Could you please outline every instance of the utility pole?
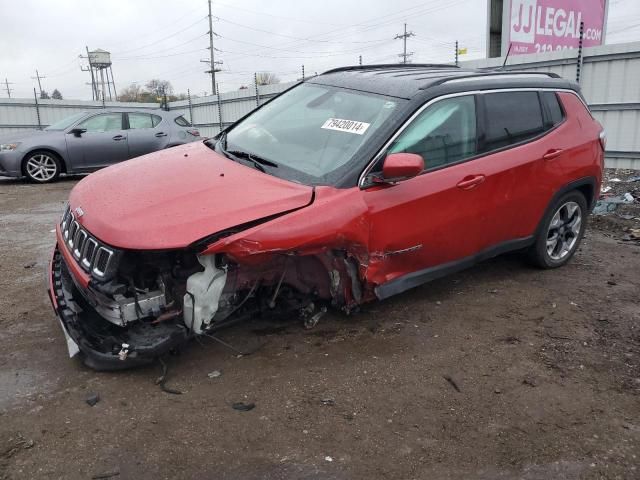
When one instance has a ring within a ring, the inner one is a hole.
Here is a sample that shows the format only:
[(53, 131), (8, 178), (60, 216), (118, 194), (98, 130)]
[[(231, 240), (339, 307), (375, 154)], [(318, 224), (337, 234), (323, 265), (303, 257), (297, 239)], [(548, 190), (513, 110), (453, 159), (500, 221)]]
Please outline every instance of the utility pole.
[(359, 55), (359, 65), (362, 66), (362, 55)]
[(9, 98), (11, 98), (11, 91), (14, 90), (10, 88), (9, 85), (11, 84), (12, 86), (13, 82), (8, 82), (8, 80), (6, 77), (4, 82), (5, 86), (5, 89)]
[(402, 63), (406, 65), (408, 58), (412, 56), (414, 52), (407, 53), (407, 38), (414, 36), (416, 35), (412, 32), (407, 32), (407, 25), (405, 22), (404, 27), (404, 34), (400, 35), (399, 33), (394, 39), (403, 39), (403, 53), (397, 55), (403, 58)]
[(43, 91), (41, 85), (41, 79), (47, 78), (45, 76), (41, 76), (36, 68), (36, 77), (31, 77), (31, 79), (37, 79), (40, 93), (41, 98), (43, 95)]
[(456, 39), (455, 46), (455, 65), (458, 66), (459, 60), (459, 43)]
[(212, 95), (215, 95), (217, 91), (216, 87), (215, 74), (216, 71), (215, 66), (214, 54), (213, 39), (212, 16), (212, 4), (211, 0), (208, 0), (208, 14), (209, 26), (210, 58), (210, 69), (209, 73), (211, 74), (212, 91)]
[(301, 72), (302, 70), (302, 81), (306, 80), (305, 79), (305, 71), (304, 64), (300, 67), (302, 67)]

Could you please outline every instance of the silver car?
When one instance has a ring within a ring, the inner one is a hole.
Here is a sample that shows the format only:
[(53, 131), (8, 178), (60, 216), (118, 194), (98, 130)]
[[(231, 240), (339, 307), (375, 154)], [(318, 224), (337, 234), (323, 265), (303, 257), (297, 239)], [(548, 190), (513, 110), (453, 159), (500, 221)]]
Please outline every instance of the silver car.
[(53, 182), (61, 173), (79, 173), (90, 172), (103, 167), (162, 149), (201, 139), (199, 132), (178, 112), (157, 110), (115, 109), (82, 112), (68, 117), (40, 131), (29, 131), (0, 136), (0, 176), (20, 177), (24, 176), (37, 183)]

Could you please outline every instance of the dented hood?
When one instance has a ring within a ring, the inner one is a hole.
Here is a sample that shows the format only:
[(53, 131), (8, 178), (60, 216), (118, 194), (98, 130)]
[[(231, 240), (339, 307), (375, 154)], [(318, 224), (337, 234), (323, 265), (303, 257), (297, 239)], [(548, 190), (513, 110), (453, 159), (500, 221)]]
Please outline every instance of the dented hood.
[(124, 162), (91, 174), (80, 182), (71, 192), (70, 204), (73, 211), (83, 213), (77, 219), (85, 228), (99, 239), (112, 246), (125, 249), (169, 249), (185, 247), (202, 238), (229, 228), (308, 205), (312, 199), (312, 188), (277, 178), (227, 159), (200, 142), (165, 150)]

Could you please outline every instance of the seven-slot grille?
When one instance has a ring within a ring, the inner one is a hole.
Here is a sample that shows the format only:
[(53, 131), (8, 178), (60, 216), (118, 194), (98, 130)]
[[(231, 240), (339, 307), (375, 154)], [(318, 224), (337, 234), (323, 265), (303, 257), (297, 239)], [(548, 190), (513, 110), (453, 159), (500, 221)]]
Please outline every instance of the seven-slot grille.
[(114, 251), (108, 248), (103, 245), (82, 227), (77, 222), (74, 214), (68, 205), (63, 216), (60, 224), (64, 242), (72, 255), (83, 269), (93, 275), (99, 278), (104, 278), (108, 271), (114, 256)]

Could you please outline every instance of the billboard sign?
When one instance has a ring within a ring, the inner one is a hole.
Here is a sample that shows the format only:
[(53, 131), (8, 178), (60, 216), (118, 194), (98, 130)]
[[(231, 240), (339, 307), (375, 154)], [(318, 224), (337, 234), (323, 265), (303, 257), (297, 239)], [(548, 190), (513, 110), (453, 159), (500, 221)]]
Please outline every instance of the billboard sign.
[(548, 52), (578, 47), (580, 35), (580, 24), (584, 21), (584, 31), (583, 46), (587, 47), (600, 45), (604, 43), (606, 24), (607, 0), (506, 0), (504, 4), (503, 21), (503, 53), (505, 55), (511, 44), (510, 55)]

